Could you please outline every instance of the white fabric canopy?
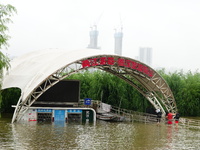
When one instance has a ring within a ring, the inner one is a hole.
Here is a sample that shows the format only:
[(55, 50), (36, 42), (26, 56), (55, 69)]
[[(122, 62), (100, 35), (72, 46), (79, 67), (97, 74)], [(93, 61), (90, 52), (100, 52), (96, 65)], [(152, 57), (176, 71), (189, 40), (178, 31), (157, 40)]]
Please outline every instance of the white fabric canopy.
[(3, 79), (2, 89), (10, 88), (13, 87), (17, 87), (21, 89), (22, 95), (22, 101), (26, 99), (27, 97), (33, 90), (36, 87), (57, 70), (71, 63), (81, 59), (84, 58), (92, 56), (105, 54), (109, 54), (102, 50), (92, 49), (86, 49), (70, 51), (54, 49), (49, 49), (47, 50), (34, 51), (23, 55), (19, 57), (14, 59), (10, 62), (11, 66), (9, 70), (6, 73)]
[[(139, 68), (133, 69), (129, 68), (124, 70), (123, 69), (124, 73), (130, 74), (131, 72), (131, 77), (135, 78), (139, 82), (138, 86), (142, 86), (140, 88), (144, 88), (148, 91), (137, 90), (141, 93), (153, 104), (155, 108), (161, 108), (162, 112), (164, 112), (164, 109), (159, 101), (160, 100), (167, 110), (172, 110), (174, 113), (176, 110), (176, 104), (172, 93), (167, 83), (156, 71), (142, 63), (127, 57), (120, 56), (106, 52), (102, 50), (94, 49), (85, 49), (70, 51), (54, 49), (50, 49), (48, 50), (44, 50), (31, 52), (26, 54), (11, 61), (11, 67), (5, 75), (3, 79), (2, 89), (17, 87), (21, 89), (21, 103), (18, 103), (19, 110), (17, 110), (17, 115), (21, 110), (21, 106), (26, 104), (22, 104), (29, 98), (30, 94), (45, 81), (60, 70), (71, 64), (79, 62), (81, 60), (88, 59), (92, 57), (103, 56), (113, 56), (122, 57), (125, 61), (125, 59), (129, 60), (133, 60), (134, 63), (139, 65)], [(123, 75), (120, 77), (128, 83), (130, 83), (130, 79)], [(118, 74), (118, 70), (114, 70), (113, 71), (111, 67), (111, 72)], [(148, 68), (151, 74), (152, 70), (152, 76), (147, 76), (149, 75)], [(161, 96), (159, 94), (153, 95), (157, 92), (160, 92)], [(16, 119), (16, 115), (15, 115), (14, 119)], [(117, 66), (119, 67), (118, 69), (122, 66)], [(134, 82), (132, 86), (134, 87)]]

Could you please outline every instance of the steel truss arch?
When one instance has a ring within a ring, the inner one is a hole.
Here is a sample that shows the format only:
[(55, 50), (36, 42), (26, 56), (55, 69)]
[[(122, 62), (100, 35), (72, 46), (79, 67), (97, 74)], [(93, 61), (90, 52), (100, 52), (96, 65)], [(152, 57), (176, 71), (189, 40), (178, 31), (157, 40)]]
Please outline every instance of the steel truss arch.
[(165, 80), (153, 69), (145, 64), (133, 59), (126, 57), (116, 55), (108, 54), (100, 54), (98, 55), (94, 55), (81, 58), (75, 60), (70, 63), (66, 64), (60, 68), (59, 68), (45, 78), (25, 97), (23, 97), (23, 93), (18, 102), (13, 116), (12, 122), (19, 121), (22, 116), (35, 101), (47, 90), (63, 79), (73, 74), (87, 69), (94, 68), (99, 69), (112, 74), (120, 78), (135, 88), (139, 92), (156, 108), (160, 108), (164, 115), (168, 111), (174, 112), (177, 110), (175, 100), (173, 94)]

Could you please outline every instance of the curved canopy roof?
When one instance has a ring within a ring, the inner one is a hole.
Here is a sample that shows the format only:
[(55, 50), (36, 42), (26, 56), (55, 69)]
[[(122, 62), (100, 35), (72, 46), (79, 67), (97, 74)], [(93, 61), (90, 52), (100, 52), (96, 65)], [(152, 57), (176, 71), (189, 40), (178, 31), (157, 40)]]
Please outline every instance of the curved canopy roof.
[(50, 75), (56, 71), (57, 70), (65, 66), (68, 64), (85, 57), (92, 56), (90, 55), (108, 54), (101, 50), (87, 49), (72, 51), (61, 50), (55, 49), (50, 49), (46, 50), (34, 51), (23, 55), (11, 61), (11, 67), (8, 71), (4, 77), (3, 82), (2, 89), (10, 88), (12, 87), (16, 87), (20, 88), (23, 94), (23, 99), (26, 99), (26, 95), (27, 97), (33, 90), (36, 87), (44, 80)]
[(25, 54), (11, 61), (11, 67), (4, 76), (2, 88), (3, 89), (14, 87), (17, 87), (21, 89), (21, 96), (19, 101), (15, 110), (14, 119), (16, 119), (17, 115), (23, 113), (19, 113), (22, 109), (26, 107), (30, 107), (37, 99), (40, 95), (44, 93), (47, 89), (54, 85), (61, 80), (72, 74), (84, 69), (91, 68), (96, 68), (110, 73), (115, 75), (122, 79), (135, 88), (148, 99), (151, 104), (156, 108), (159, 107), (163, 112), (171, 110), (171, 111), (175, 112), (176, 108), (176, 104), (172, 93), (168, 85), (162, 77), (153, 69), (145, 64), (134, 59), (109, 53), (102, 50), (92, 49), (85, 49), (70, 51), (54, 49), (48, 49), (50, 50), (35, 51)]

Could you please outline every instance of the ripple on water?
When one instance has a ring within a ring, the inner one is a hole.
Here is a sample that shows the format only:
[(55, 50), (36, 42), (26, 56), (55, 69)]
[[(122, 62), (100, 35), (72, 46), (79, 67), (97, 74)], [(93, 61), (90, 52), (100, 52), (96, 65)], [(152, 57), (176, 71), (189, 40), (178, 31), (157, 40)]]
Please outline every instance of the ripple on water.
[(154, 150), (167, 149), (198, 149), (200, 146), (199, 142), (200, 138), (200, 131), (188, 129), (181, 127), (170, 126), (162, 124), (160, 127), (155, 124), (150, 124), (123, 122), (111, 122), (97, 121), (96, 125), (90, 124), (67, 124), (63, 122), (55, 123), (35, 123), (37, 122), (9, 124), (10, 122), (0, 119), (0, 137), (1, 149), (5, 150), (10, 149), (29, 150), (52, 149), (84, 149), (119, 150), (150, 149)]

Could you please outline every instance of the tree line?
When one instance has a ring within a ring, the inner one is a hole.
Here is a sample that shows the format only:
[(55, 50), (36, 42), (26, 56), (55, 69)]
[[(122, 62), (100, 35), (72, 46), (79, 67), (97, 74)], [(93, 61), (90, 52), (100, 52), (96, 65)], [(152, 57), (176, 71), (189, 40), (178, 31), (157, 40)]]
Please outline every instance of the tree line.
[[(94, 99), (101, 100), (106, 103), (126, 109), (135, 110), (133, 111), (149, 112), (151, 113), (154, 108), (143, 95), (141, 95), (138, 91), (121, 79), (111, 74), (104, 72), (100, 71), (92, 72), (87, 71), (83, 73), (74, 74), (67, 79), (77, 79), (81, 81), (81, 89), (80, 98), (90, 98)], [(200, 116), (200, 73), (197, 72), (193, 73), (189, 70), (187, 73), (183, 73), (183, 71), (178, 71), (171, 73), (166, 73), (164, 69), (157, 71), (164, 79), (168, 84), (172, 91), (174, 95), (179, 113), (183, 116)]]
[[(105, 103), (122, 108), (130, 110), (138, 111), (142, 112), (153, 113), (156, 111), (155, 110), (148, 100), (134, 88), (128, 84), (123, 80), (109, 73), (101, 71), (96, 71), (92, 72), (86, 71), (81, 73), (77, 73), (70, 76), (67, 79), (79, 80), (81, 84), (80, 85), (80, 99), (89, 98), (96, 100), (100, 100)], [(183, 116), (200, 116), (200, 73), (197, 72), (193, 73), (191, 72), (183, 73), (183, 71), (179, 71), (171, 73), (166, 73), (165, 70), (158, 70), (157, 72), (161, 75), (168, 84), (172, 91), (174, 95), (179, 113)], [(12, 112), (13, 110), (10, 105), (16, 105), (18, 100), (20, 96), (21, 90), (16, 88), (9, 89), (3, 90), (2, 95), (2, 102), (0, 107), (2, 112)]]
[(179, 112), (184, 116), (200, 116), (200, 73), (197, 71), (193, 73), (190, 71), (189, 71), (186, 73), (185, 73), (181, 70), (182, 71), (178, 71), (171, 73), (166, 74), (165, 70), (158, 70), (159, 74), (165, 79), (172, 91), (174, 95)]

